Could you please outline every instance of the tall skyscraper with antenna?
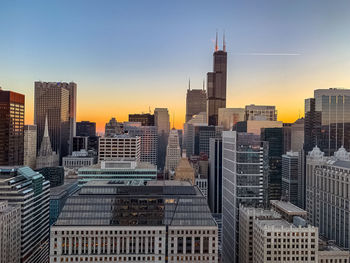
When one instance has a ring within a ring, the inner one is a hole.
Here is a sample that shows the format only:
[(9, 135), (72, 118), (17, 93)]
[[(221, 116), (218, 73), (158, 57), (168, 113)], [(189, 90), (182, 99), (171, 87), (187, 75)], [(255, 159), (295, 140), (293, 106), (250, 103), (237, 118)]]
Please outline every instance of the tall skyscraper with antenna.
[(223, 49), (219, 51), (218, 42), (218, 37), (216, 33), (216, 39), (215, 50), (213, 54), (213, 72), (207, 72), (207, 113), (208, 125), (218, 126), (218, 108), (226, 108), (226, 93), (227, 71), (227, 54), (226, 49), (225, 36), (223, 36)]
[(191, 89), (190, 82), (187, 90), (186, 101), (186, 122), (187, 122), (192, 119), (193, 116), (198, 114), (201, 112), (206, 112), (206, 107), (207, 99), (206, 92), (204, 89), (204, 82), (203, 85), (203, 89)]

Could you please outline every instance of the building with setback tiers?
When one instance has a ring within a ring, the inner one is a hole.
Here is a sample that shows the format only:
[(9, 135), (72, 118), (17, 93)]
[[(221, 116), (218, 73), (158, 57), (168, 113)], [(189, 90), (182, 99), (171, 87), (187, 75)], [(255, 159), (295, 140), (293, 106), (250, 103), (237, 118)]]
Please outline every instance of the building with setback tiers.
[(81, 190), (68, 198), (64, 207), (55, 225), (51, 227), (50, 262), (72, 261), (77, 262), (138, 262), (147, 263), (154, 262), (158, 263), (193, 262), (218, 263), (218, 228), (210, 212), (205, 199), (197, 188), (187, 182), (165, 181), (153, 181), (144, 186), (123, 186), (110, 182), (101, 182), (95, 181), (83, 186)]
[(19, 205), (21, 210), (21, 232), (20, 236), (21, 242), (20, 254), (21, 252), (20, 261), (22, 263), (45, 263), (48, 261), (49, 243), (49, 211), (50, 189), (50, 183), (39, 173), (34, 171), (28, 167), (23, 167), (19, 168), (13, 167), (0, 167), (0, 201), (4, 200), (8, 201), (9, 205)]
[(213, 54), (213, 72), (208, 72), (207, 75), (207, 121), (209, 125), (218, 126), (218, 112), (219, 108), (226, 108), (226, 93), (227, 71), (227, 54), (226, 50), (225, 37), (223, 40), (223, 50), (219, 50), (218, 45), (218, 40), (216, 34), (216, 41), (215, 50)]
[(23, 165), (24, 149), (24, 114), (25, 96), (21, 94), (15, 92), (2, 90), (0, 86), (0, 165)]

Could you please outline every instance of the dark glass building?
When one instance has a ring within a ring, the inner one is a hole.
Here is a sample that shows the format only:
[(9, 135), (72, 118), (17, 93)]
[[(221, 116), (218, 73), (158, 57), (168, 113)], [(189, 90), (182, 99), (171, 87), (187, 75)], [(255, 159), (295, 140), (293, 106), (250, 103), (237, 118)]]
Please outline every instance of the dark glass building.
[(86, 121), (76, 122), (76, 136), (96, 136), (96, 123), (94, 122)]
[(15, 92), (9, 91), (5, 91), (0, 88), (0, 165), (7, 166), (19, 165), (23, 165), (24, 153), (24, 114), (25, 96), (21, 94)]
[(268, 200), (280, 200), (282, 191), (282, 157), (284, 148), (283, 143), (284, 141), (283, 136), (283, 132), (284, 134), (283, 128), (261, 128), (261, 141), (268, 142), (268, 157), (269, 161), (268, 180)]
[(75, 135), (76, 113), (76, 92), (77, 86), (74, 82), (69, 83), (51, 82), (35, 82), (34, 114), (34, 122), (37, 126), (37, 150), (39, 151), (44, 134), (45, 120), (47, 115), (48, 121), (49, 135), (53, 151), (57, 152), (60, 156), (60, 160), (71, 153), (73, 147), (72, 142)]
[(129, 122), (141, 122), (141, 125), (144, 126), (154, 126), (155, 124), (154, 115), (152, 114), (146, 113), (148, 114), (129, 114)]
[(207, 72), (207, 107), (208, 125), (218, 126), (218, 108), (226, 108), (226, 92), (227, 70), (227, 54), (225, 45), (225, 41), (223, 45), (223, 50), (218, 50), (217, 37), (216, 42), (215, 51), (213, 55), (213, 72)]
[(190, 120), (193, 116), (198, 114), (201, 112), (206, 112), (206, 105), (207, 103), (206, 92), (203, 88), (203, 90), (199, 89), (192, 89), (191, 91), (190, 87), (187, 91), (186, 100), (186, 122)]
[(88, 150), (88, 141), (89, 137), (85, 136), (76, 136), (74, 137), (73, 138), (73, 151)]
[(208, 157), (209, 155), (209, 142), (210, 138), (220, 138), (221, 136), (222, 130), (223, 130), (221, 126), (195, 126), (194, 143), (194, 155), (200, 155), (201, 153), (205, 153)]
[(43, 175), (45, 179), (46, 180), (50, 182), (50, 187), (56, 187), (64, 184), (64, 168), (61, 166), (58, 166), (54, 167), (46, 167), (39, 169), (34, 170), (36, 171)]
[(222, 138), (211, 138), (210, 141), (209, 167), (208, 190), (208, 203), (212, 213), (218, 214), (222, 214)]

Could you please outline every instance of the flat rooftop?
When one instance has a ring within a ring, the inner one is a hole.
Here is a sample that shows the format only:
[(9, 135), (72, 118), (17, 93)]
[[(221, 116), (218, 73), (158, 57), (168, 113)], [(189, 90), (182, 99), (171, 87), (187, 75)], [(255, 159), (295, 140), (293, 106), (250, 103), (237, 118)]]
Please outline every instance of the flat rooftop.
[(293, 215), (297, 214), (298, 215), (302, 214), (303, 215), (307, 213), (306, 211), (300, 208), (289, 202), (282, 201), (278, 200), (271, 200), (270, 202), (271, 206), (273, 206), (288, 214), (293, 214)]
[(286, 228), (295, 227), (294, 225), (282, 219), (274, 219), (270, 220), (257, 220), (257, 223), (262, 227), (271, 227), (282, 228)]

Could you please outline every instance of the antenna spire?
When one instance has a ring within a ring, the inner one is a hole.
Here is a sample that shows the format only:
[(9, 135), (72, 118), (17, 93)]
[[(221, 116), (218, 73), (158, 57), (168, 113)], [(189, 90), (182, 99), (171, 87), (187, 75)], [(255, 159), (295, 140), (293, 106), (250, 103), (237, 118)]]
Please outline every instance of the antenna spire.
[(175, 124), (174, 126), (175, 120), (175, 110), (173, 113), (173, 129), (175, 129)]
[(226, 46), (225, 37), (225, 33), (224, 31), (223, 38), (223, 51), (226, 52)]
[(188, 89), (190, 90), (191, 89), (190, 86), (190, 79), (189, 77)]
[(203, 90), (205, 90), (205, 79), (203, 79)]
[(218, 51), (218, 33), (216, 30), (216, 38), (215, 47), (215, 51)]

